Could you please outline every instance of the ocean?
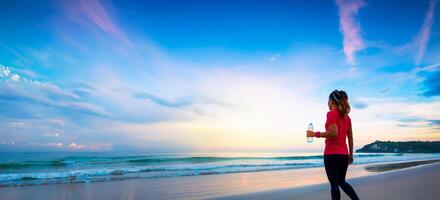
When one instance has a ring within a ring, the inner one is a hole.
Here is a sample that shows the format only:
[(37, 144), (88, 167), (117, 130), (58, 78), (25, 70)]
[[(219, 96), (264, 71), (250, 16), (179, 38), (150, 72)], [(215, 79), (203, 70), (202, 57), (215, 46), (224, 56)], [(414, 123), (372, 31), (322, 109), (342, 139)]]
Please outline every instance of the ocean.
[[(202, 153), (184, 154), (140, 154), (118, 153), (76, 153), (58, 152), (56, 153), (0, 153), (0, 187), (65, 183), (78, 183), (132, 179), (169, 178), (187, 176), (199, 176), (217, 174), (264, 171), (323, 167), (323, 158), (322, 153), (214, 153), (206, 154)], [(372, 153), (355, 153), (354, 165), (363, 164), (419, 160), (434, 159), (440, 159), (440, 154)]]

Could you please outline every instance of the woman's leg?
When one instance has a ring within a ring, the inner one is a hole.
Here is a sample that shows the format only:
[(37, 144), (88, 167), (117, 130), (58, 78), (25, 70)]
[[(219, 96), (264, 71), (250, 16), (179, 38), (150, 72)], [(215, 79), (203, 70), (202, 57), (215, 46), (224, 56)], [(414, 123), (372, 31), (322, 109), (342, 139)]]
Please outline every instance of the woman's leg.
[(340, 182), (339, 185), (344, 192), (353, 200), (359, 200), (359, 198), (356, 193), (355, 191), (350, 184), (345, 181), (346, 174), (348, 166), (348, 157), (346, 156), (342, 159), (341, 160), (339, 169), (339, 173), (337, 173), (341, 176), (339, 178)]
[(338, 167), (338, 162), (337, 157), (336, 157), (333, 155), (325, 155), (324, 158), (324, 163), (327, 176), (331, 186), (331, 192), (332, 200), (339, 200), (340, 198), (339, 182), (340, 182), (339, 178), (340, 178)]

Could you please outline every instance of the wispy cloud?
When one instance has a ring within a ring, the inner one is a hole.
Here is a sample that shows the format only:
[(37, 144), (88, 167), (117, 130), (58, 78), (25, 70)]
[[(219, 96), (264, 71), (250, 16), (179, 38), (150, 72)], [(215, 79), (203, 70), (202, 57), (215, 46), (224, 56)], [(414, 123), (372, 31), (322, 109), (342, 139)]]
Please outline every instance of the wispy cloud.
[(163, 106), (170, 107), (174, 107), (174, 108), (186, 106), (192, 104), (190, 103), (192, 102), (187, 99), (182, 99), (173, 101), (165, 99), (149, 93), (144, 92), (142, 93), (138, 93), (134, 95), (135, 98), (142, 99), (146, 99), (153, 102)]
[(436, 72), (431, 73), (423, 80), (422, 85), (425, 89), (422, 94), (424, 96), (430, 97), (435, 96), (440, 96), (440, 71), (436, 71)]
[(368, 107), (369, 105), (367, 103), (360, 101), (354, 101), (353, 103), (353, 107), (357, 109), (364, 109)]
[(2, 42), (0, 40), (0, 47), (4, 47), (2, 48), (9, 52), (20, 60), (23, 61), (24, 61), (25, 64), (29, 64), (32, 63), (30, 60), (15, 50), (8, 47)]
[(418, 36), (418, 42), (417, 40), (418, 45), (418, 49), (416, 57), (416, 64), (419, 65), (425, 53), (429, 40), (433, 23), (434, 11), (435, 13), (436, 0), (430, 0), (429, 2), (429, 6), (428, 10), (424, 19), (423, 25)]
[(99, 106), (83, 101), (80, 96), (71, 91), (65, 89), (56, 84), (37, 81), (31, 79), (22, 74), (19, 74), (15, 69), (8, 67), (0, 66), (0, 100), (11, 101), (15, 103), (21, 102), (28, 102), (44, 106), (73, 111), (91, 115), (106, 116), (111, 116), (108, 112)]
[(389, 139), (395, 138), (395, 135), (389, 133), (399, 133), (400, 139), (408, 140), (421, 139), (434, 139), (440, 137), (436, 125), (431, 121), (440, 119), (440, 115), (437, 111), (440, 107), (439, 102), (416, 102), (410, 98), (361, 98), (361, 100), (369, 105), (367, 108), (360, 110), (354, 110), (351, 114), (352, 119), (364, 122), (360, 124), (357, 122), (356, 127), (359, 136), (367, 133), (370, 126), (380, 126), (381, 128), (374, 131), (375, 138), (388, 140)]
[(98, 0), (81, 0), (74, 3), (74, 4), (66, 7), (69, 15), (72, 20), (77, 21), (84, 23), (83, 21), (80, 21), (85, 19), (97, 26), (101, 30), (118, 38), (126, 44), (131, 47), (133, 47), (133, 43), (129, 40), (120, 28), (114, 23), (110, 14), (102, 3)]
[(339, 16), (340, 30), (343, 35), (343, 47), (347, 62), (350, 64), (355, 64), (355, 54), (356, 52), (365, 48), (364, 42), (361, 35), (361, 29), (359, 24), (356, 20), (355, 17), (361, 7), (366, 4), (361, 0), (352, 1), (348, 0), (335, 0), (339, 10)]
[(415, 80), (419, 85), (418, 90), (419, 88), (419, 94), (421, 94), (421, 96), (428, 97), (439, 96), (440, 94), (440, 63), (435, 63), (425, 66), (418, 66), (414, 68), (410, 71), (402, 74), (414, 81)]
[(39, 143), (33, 143), (35, 142), (26, 144), (27, 145), (33, 146), (46, 147), (50, 147), (63, 148), (64, 146), (65, 145), (61, 142), (55, 142)]
[(270, 61), (273, 62), (277, 61), (281, 56), (281, 54), (276, 54), (270, 57)]
[(69, 148), (74, 149), (82, 149), (86, 148), (86, 146), (81, 144), (71, 143), (69, 146)]
[(38, 148), (48, 150), (63, 150), (84, 151), (107, 151), (112, 150), (114, 144), (110, 143), (101, 143), (85, 144), (81, 144), (73, 142), (69, 143), (57, 142), (38, 142), (20, 143), (10, 142), (0, 141), (0, 145), (13, 145), (18, 147), (16, 148), (21, 148), (26, 149), (38, 147)]
[(434, 130), (439, 129), (440, 127), (440, 119), (431, 119), (412, 117), (408, 117), (410, 118), (404, 118), (397, 120), (402, 123), (397, 125), (399, 126), (410, 127), (410, 126), (415, 127), (430, 128)]
[(438, 120), (429, 120), (430, 125), (440, 127), (440, 119), (436, 119)]

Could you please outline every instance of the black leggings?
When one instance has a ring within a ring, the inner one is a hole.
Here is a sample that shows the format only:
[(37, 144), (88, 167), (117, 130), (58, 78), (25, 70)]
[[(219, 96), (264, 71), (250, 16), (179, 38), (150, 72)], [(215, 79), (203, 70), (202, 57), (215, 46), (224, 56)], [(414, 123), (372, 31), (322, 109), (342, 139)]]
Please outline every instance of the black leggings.
[(344, 192), (353, 200), (358, 200), (359, 198), (356, 193), (354, 189), (345, 180), (345, 178), (348, 166), (348, 155), (343, 155), (334, 154), (330, 155), (324, 155), (324, 163), (327, 176), (329, 181), (331, 185), (331, 192), (332, 200), (340, 200), (340, 192), (339, 187), (341, 187)]

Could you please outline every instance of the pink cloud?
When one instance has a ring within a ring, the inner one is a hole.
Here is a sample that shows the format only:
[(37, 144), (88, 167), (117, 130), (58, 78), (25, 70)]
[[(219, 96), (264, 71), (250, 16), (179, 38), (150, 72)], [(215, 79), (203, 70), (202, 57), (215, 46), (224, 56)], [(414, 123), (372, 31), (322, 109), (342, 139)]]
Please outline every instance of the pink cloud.
[(423, 25), (421, 29), (419, 34), (420, 34), (417, 42), (419, 47), (418, 50), (416, 57), (416, 65), (420, 64), (422, 58), (423, 58), (428, 42), (430, 37), (431, 29), (433, 22), (434, 11), (435, 11), (436, 0), (430, 0), (429, 3), (429, 7), (423, 23)]
[(80, 21), (85, 19), (89, 22), (91, 22), (103, 31), (114, 36), (118, 38), (132, 48), (133, 46), (132, 42), (127, 38), (123, 32), (113, 21), (111, 16), (102, 3), (98, 0), (81, 0), (77, 1), (73, 1), (76, 3), (66, 6), (68, 15), (71, 19), (80, 23), (84, 23), (84, 21)]
[(338, 7), (340, 19), (340, 30), (343, 35), (343, 47), (346, 58), (349, 64), (355, 64), (355, 53), (360, 50), (362, 50), (365, 46), (362, 38), (360, 34), (361, 30), (360, 26), (356, 21), (355, 17), (361, 7), (362, 7), (366, 4), (361, 0), (335, 0)]

